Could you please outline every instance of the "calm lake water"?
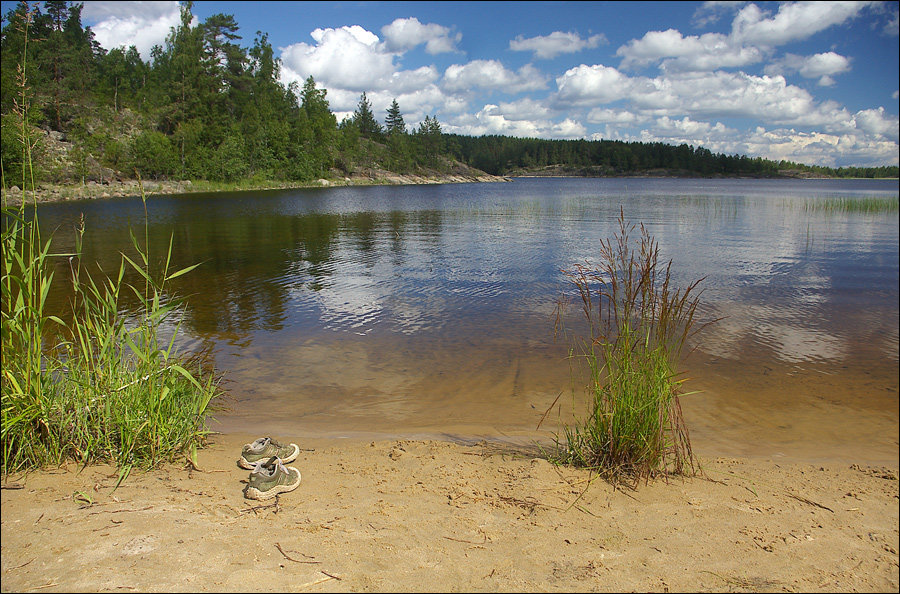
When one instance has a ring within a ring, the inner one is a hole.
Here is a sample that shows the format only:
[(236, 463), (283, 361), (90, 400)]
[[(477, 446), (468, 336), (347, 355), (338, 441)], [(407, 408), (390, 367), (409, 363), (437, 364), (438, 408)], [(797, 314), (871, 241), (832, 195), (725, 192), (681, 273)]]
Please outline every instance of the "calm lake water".
[[(825, 199), (897, 196), (898, 181), (856, 180), (517, 179), (511, 183), (339, 188), (158, 197), (149, 200), (151, 249), (160, 257), (173, 233), (178, 267), (202, 261), (197, 271), (176, 280), (175, 290), (189, 298), (182, 328), (184, 349), (206, 349), (225, 375), (232, 411), (218, 415), (214, 429), (302, 440), (304, 436), (546, 440), (577, 407), (584, 393), (566, 355), (570, 342), (554, 339), (554, 312), (560, 295), (574, 295), (562, 270), (597, 257), (599, 241), (614, 236), (621, 207), (628, 221), (646, 225), (681, 285), (702, 277), (701, 319), (724, 318), (698, 335), (685, 365), (694, 394), (682, 399), (694, 446), (701, 455), (781, 456), (804, 460), (833, 459), (898, 464), (898, 215), (813, 211), (807, 206)], [(52, 230), (59, 250), (72, 247), (72, 226), (83, 212), (87, 228), (85, 256), (111, 271), (118, 266), (120, 251), (129, 251), (129, 225), (143, 232), (143, 209), (139, 198), (41, 205), (41, 225)], [(577, 326), (580, 306), (570, 307), (570, 325)], [(562, 397), (537, 430), (542, 417), (560, 393)], [(57, 308), (64, 309), (64, 294), (53, 295)]]

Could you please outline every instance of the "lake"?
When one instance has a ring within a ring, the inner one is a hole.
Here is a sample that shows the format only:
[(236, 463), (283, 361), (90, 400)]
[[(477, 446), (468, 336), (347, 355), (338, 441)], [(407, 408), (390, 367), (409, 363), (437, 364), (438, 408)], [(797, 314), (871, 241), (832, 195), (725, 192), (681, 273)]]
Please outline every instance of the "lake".
[[(202, 262), (197, 270), (174, 281), (174, 290), (188, 299), (182, 326), (184, 349), (207, 351), (224, 374), (231, 410), (217, 415), (214, 430), (269, 435), (301, 443), (304, 437), (491, 439), (519, 442), (548, 439), (583, 398), (578, 368), (568, 357), (569, 338), (553, 335), (558, 298), (575, 295), (562, 270), (596, 258), (600, 240), (613, 237), (621, 208), (628, 222), (644, 225), (659, 243), (662, 261), (672, 260), (673, 277), (680, 286), (703, 277), (700, 316), (704, 321), (723, 318), (697, 335), (685, 363), (689, 378), (683, 404), (695, 451), (706, 456), (751, 456), (898, 463), (898, 213), (869, 214), (812, 208), (828, 198), (897, 197), (898, 180), (736, 180), (518, 178), (510, 183), (351, 187), (153, 197), (149, 201), (151, 251), (159, 258), (173, 235), (177, 267)], [(143, 232), (143, 206), (138, 198), (41, 205), (41, 226), (53, 231), (56, 249), (72, 249), (74, 224), (83, 213), (86, 225), (85, 258), (113, 271), (130, 244), (128, 226)], [(577, 330), (580, 307), (575, 303), (565, 321)], [(59, 290), (51, 296), (57, 311), (65, 309), (65, 295)], [(69, 268), (60, 261), (60, 279)]]

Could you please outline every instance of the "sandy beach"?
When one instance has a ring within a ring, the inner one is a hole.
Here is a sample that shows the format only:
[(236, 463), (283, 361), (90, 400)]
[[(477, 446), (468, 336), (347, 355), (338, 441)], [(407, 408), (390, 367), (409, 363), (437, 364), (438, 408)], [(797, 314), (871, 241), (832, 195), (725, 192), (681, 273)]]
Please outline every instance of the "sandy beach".
[(303, 473), (299, 488), (265, 502), (246, 500), (242, 491), (249, 473), (235, 464), (242, 445), (256, 436), (223, 433), (198, 455), (197, 466), (171, 464), (151, 472), (134, 471), (117, 490), (114, 467), (68, 467), (8, 478), (2, 489), (2, 591), (340, 591), (898, 591), (898, 467), (837, 463), (823, 465), (750, 458), (702, 458), (703, 476), (642, 484), (636, 489), (616, 489), (585, 471), (551, 465), (535, 447), (426, 441), (302, 440), (300, 456), (291, 464)]

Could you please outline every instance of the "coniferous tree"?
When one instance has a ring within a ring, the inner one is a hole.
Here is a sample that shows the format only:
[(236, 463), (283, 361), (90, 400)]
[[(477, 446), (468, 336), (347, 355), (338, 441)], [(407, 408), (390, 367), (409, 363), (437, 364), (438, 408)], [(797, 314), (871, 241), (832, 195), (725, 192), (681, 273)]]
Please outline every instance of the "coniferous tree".
[(426, 161), (430, 165), (435, 166), (438, 162), (438, 157), (443, 148), (442, 130), (436, 117), (428, 115), (420, 125), (416, 132), (416, 136)]
[(406, 134), (406, 126), (397, 101), (394, 99), (390, 107), (387, 109), (385, 122), (387, 134), (390, 135), (398, 133), (402, 134)]
[(314, 79), (311, 75), (305, 82), (301, 94), (301, 102), (302, 110), (305, 116), (305, 127), (307, 131), (305, 137), (304, 152), (308, 159), (309, 175), (314, 176), (323, 175), (333, 164), (333, 151), (337, 126), (335, 117), (331, 111), (326, 98), (327, 91), (323, 89), (317, 89)]
[(383, 132), (381, 125), (375, 120), (370, 103), (367, 98), (365, 92), (362, 92), (358, 106), (352, 117), (353, 122), (357, 127), (362, 136), (369, 139), (381, 139)]
[(49, 0), (44, 3), (51, 23), (51, 38), (53, 94), (53, 118), (56, 129), (60, 131), (62, 127), (60, 111), (63, 100), (62, 79), (62, 65), (64, 50), (63, 43), (64, 39), (63, 32), (65, 23), (69, 16), (68, 3), (64, 0)]

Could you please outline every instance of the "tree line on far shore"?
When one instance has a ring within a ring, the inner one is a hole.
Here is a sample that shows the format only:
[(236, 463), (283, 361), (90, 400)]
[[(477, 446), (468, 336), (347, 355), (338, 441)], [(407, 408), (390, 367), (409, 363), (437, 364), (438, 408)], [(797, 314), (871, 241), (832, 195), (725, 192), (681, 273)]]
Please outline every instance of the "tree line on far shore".
[(672, 174), (702, 176), (757, 176), (761, 177), (804, 176), (871, 178), (898, 177), (898, 166), (835, 168), (805, 165), (788, 161), (775, 161), (742, 155), (716, 154), (703, 147), (694, 147), (684, 144), (677, 146), (660, 143), (625, 142), (614, 140), (555, 140), (498, 136), (471, 137), (454, 135), (445, 135), (457, 158), (473, 167), (495, 175), (511, 175), (533, 173), (547, 170), (574, 175), (599, 176), (624, 175), (636, 172), (664, 171)]
[(574, 175), (620, 175), (660, 169), (687, 175), (780, 175), (786, 170), (838, 177), (898, 177), (898, 167), (834, 169), (734, 155), (714, 154), (704, 148), (620, 141), (552, 140), (498, 136), (473, 137), (444, 133), (436, 117), (430, 115), (410, 130), (395, 99), (380, 122), (364, 92), (353, 115), (338, 123), (330, 108), (325, 91), (311, 78), (286, 86), (279, 81), (280, 65), (266, 34), (258, 31), (250, 48), (240, 46), (239, 26), (232, 15), (216, 14), (193, 26), (192, 2), (182, 2), (180, 24), (172, 29), (163, 46), (154, 46), (146, 63), (135, 48), (104, 50), (80, 20), (83, 4), (54, 0), (39, 6), (22, 3), (3, 16), (0, 109), (3, 186), (23, 182), (22, 135), (34, 146), (34, 162), (41, 181), (62, 182), (134, 177), (136, 171), (144, 178), (234, 182), (251, 179), (303, 182), (379, 169), (402, 173), (447, 171), (456, 160), (494, 175), (530, 173), (554, 165)]

